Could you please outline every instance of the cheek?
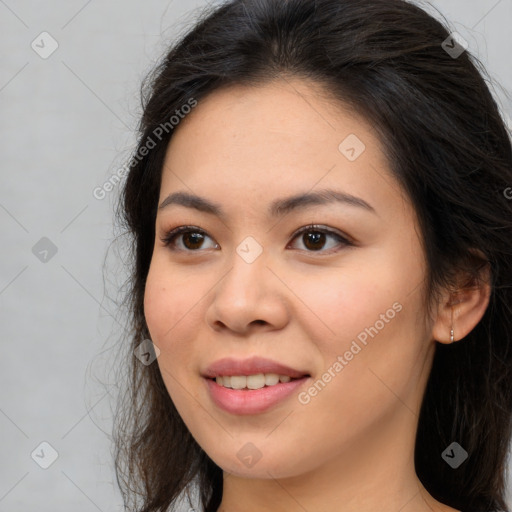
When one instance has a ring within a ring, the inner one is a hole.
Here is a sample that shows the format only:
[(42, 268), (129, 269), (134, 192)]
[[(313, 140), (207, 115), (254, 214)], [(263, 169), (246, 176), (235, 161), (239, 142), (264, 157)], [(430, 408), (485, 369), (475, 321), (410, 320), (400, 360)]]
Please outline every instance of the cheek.
[(379, 267), (374, 265), (358, 267), (348, 265), (338, 271), (333, 270), (295, 279), (294, 293), (301, 299), (299, 305), (303, 303), (307, 307), (302, 315), (297, 315), (297, 320), (303, 321), (303, 329), (309, 332), (313, 339), (318, 340), (335, 350), (339, 350), (347, 343), (367, 327), (379, 320), (381, 314), (385, 314), (400, 297), (400, 283), (393, 280), (388, 266), (385, 277), (379, 276)]
[(153, 265), (148, 275), (146, 282), (144, 296), (144, 314), (146, 321), (152, 340), (159, 345), (163, 340), (165, 332), (173, 325), (173, 320), (171, 316), (175, 310), (173, 306), (173, 301), (169, 294), (169, 289), (166, 284), (164, 278), (163, 280)]
[[(338, 431), (344, 433), (350, 438), (374, 424), (390, 411), (402, 407), (402, 401), (413, 407), (414, 400), (412, 396), (415, 392), (422, 368), (421, 359), (421, 343), (414, 339), (416, 314), (414, 304), (410, 301), (404, 304), (389, 299), (389, 293), (381, 290), (365, 300), (359, 296), (358, 309), (346, 298), (356, 300), (357, 294), (338, 297), (338, 305), (344, 304), (354, 312), (354, 315), (338, 307), (338, 319), (329, 325), (337, 333), (328, 340), (320, 336), (313, 338), (321, 353), (323, 372), (301, 398), (303, 403), (311, 399), (311, 404), (304, 406), (304, 423), (310, 421), (307, 416), (314, 410), (317, 424), (335, 426), (330, 432)], [(324, 296), (326, 308), (330, 304)]]
[(190, 336), (190, 329), (197, 324), (197, 309), (192, 308), (198, 301), (193, 291), (194, 287), (188, 286), (174, 273), (170, 272), (168, 267), (160, 264), (157, 259), (152, 262), (146, 281), (144, 297), (144, 313), (151, 339), (161, 352), (156, 361), (159, 367), (168, 392), (176, 406), (186, 407), (186, 401), (183, 396), (183, 385), (190, 377), (190, 358), (194, 351), (194, 336)]
[(193, 304), (197, 304), (200, 297), (200, 291), (195, 287), (190, 285), (190, 280), (187, 280), (167, 267), (156, 258), (152, 261), (146, 281), (144, 296), (144, 313), (146, 321), (154, 342), (164, 346), (170, 342), (187, 322), (189, 316), (194, 314)]
[(424, 271), (420, 261), (408, 261), (403, 258), (404, 251), (382, 251), (380, 254), (376, 252), (364, 261), (358, 260), (358, 265), (347, 264), (337, 272), (331, 272), (328, 280), (319, 274), (302, 282), (296, 291), (310, 309), (301, 321), (302, 327), (318, 347), (325, 370), (332, 368), (340, 355), (348, 362), (336, 375), (343, 375), (332, 388), (358, 383), (362, 385), (359, 389), (371, 390), (375, 385), (380, 386), (378, 376), (382, 376), (391, 387), (396, 384), (399, 388), (405, 385), (408, 378), (412, 377), (411, 366), (416, 364), (424, 348), (424, 331), (420, 329), (421, 311), (421, 287), (413, 284), (420, 282)]

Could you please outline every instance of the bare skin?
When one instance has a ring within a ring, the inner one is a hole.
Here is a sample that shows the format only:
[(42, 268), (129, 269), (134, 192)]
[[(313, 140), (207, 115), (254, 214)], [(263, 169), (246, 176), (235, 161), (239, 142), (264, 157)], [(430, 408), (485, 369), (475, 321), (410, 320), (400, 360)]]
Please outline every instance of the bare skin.
[[(471, 331), (483, 315), (490, 296), (486, 286), (460, 292), (454, 307), (452, 294), (446, 291), (430, 317), (422, 304), (426, 266), (414, 209), (392, 176), (377, 135), (364, 119), (319, 95), (315, 85), (298, 79), (287, 79), (254, 88), (235, 86), (210, 94), (179, 124), (169, 146), (162, 174), (159, 204), (171, 193), (180, 191), (196, 194), (223, 207), (225, 218), (173, 203), (157, 211), (154, 251), (145, 291), (145, 314), (151, 337), (162, 353), (157, 360), (168, 392), (193, 437), (225, 474), (220, 512), (376, 512), (455, 512), (453, 508), (437, 501), (423, 487), (414, 470), (414, 444), (420, 406), (437, 342), (449, 343), (452, 317), (456, 341)], [(263, 413), (241, 416), (224, 411), (212, 402), (201, 372), (215, 360), (228, 356), (242, 359), (257, 354), (310, 373), (307, 386)], [(275, 218), (266, 212), (273, 200), (329, 188), (358, 197), (371, 205), (373, 211), (344, 201), (302, 207)], [(173, 227), (193, 225), (204, 233), (203, 241), (178, 234), (172, 247), (161, 241)], [(235, 249), (250, 235), (264, 251), (250, 264)], [(262, 457), (249, 468), (236, 454), (250, 442)], [(372, 326), (377, 330), (353, 357), (346, 355), (355, 339)], [(313, 223), (334, 232), (314, 243), (315, 228), (293, 237), (298, 229)], [(364, 151), (351, 151), (340, 144), (352, 133), (365, 145)], [(318, 393), (307, 390), (331, 368), (331, 379)], [(345, 360), (341, 372), (332, 369), (340, 354)], [(340, 242), (335, 233), (353, 243)]]

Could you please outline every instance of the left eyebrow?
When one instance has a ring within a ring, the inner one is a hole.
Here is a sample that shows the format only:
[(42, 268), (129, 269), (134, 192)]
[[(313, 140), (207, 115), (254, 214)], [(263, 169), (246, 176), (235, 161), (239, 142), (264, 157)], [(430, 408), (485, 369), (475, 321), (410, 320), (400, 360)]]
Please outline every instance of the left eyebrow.
[(304, 193), (277, 200), (272, 203), (269, 208), (270, 215), (275, 216), (286, 214), (301, 207), (307, 207), (311, 205), (322, 205), (334, 202), (339, 202), (347, 205), (364, 209), (377, 215), (376, 210), (368, 203), (363, 199), (344, 192), (331, 189), (324, 189), (316, 192)]
[[(314, 205), (322, 205), (334, 202), (342, 203), (354, 207), (360, 208), (377, 215), (376, 210), (367, 202), (361, 198), (352, 195), (347, 193), (331, 189), (325, 189), (314, 192), (302, 193), (273, 201), (270, 205), (268, 211), (269, 215), (274, 217), (281, 216), (298, 209), (302, 207), (308, 207)], [(227, 216), (220, 205), (212, 202), (202, 197), (186, 192), (176, 192), (171, 194), (158, 206), (160, 210), (171, 204), (177, 204), (186, 207), (191, 208), (223, 218)]]

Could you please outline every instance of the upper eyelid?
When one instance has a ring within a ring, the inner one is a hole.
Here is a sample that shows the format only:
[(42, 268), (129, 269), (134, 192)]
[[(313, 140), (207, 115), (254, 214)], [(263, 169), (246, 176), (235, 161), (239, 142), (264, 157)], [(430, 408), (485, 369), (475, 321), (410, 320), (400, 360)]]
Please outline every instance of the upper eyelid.
[(290, 236), (292, 239), (294, 238), (303, 232), (312, 231), (316, 230), (330, 235), (337, 236), (346, 241), (351, 243), (355, 243), (354, 242), (353, 238), (346, 234), (336, 229), (318, 224), (310, 224), (302, 227), (292, 232)]
[[(313, 231), (319, 231), (336, 238), (346, 245), (355, 245), (354, 239), (350, 236), (333, 228), (318, 224), (307, 224), (293, 231), (289, 236), (292, 241), (298, 236), (304, 232)], [(174, 244), (174, 239), (186, 233), (200, 233), (215, 241), (204, 229), (191, 225), (182, 225), (165, 232), (161, 240), (165, 242), (169, 241), (168, 245)], [(186, 250), (186, 252), (200, 252), (200, 249), (196, 250)], [(307, 251), (314, 253), (329, 252), (327, 251)]]

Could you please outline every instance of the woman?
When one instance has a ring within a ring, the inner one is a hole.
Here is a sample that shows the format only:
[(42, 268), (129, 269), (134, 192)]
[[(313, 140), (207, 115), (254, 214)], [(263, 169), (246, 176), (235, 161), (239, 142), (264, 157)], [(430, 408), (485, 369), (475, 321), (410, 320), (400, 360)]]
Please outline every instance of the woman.
[(200, 511), (275, 511), (448, 511), (477, 512), (506, 510), (504, 471), (511, 436), (512, 376), (512, 203), (505, 192), (512, 185), (512, 151), (509, 135), (483, 78), (461, 40), (418, 7), (401, 0), (233, 0), (215, 9), (169, 50), (147, 86), (139, 139), (118, 212), (133, 239), (134, 258), (129, 296), (133, 321), (131, 377), (117, 420), (116, 468), (126, 504), (141, 512), (165, 511), (197, 485)]

